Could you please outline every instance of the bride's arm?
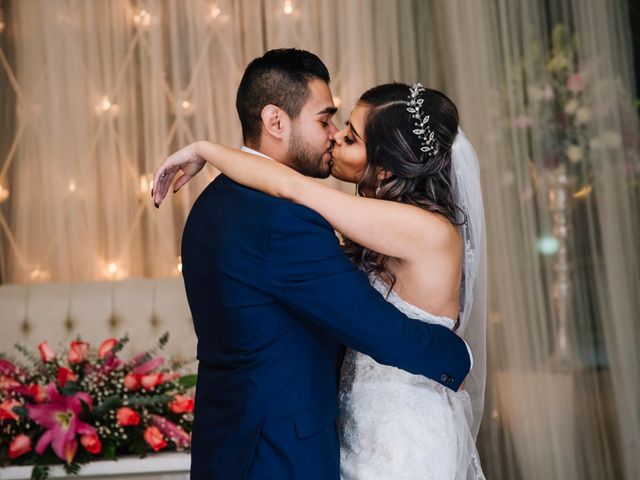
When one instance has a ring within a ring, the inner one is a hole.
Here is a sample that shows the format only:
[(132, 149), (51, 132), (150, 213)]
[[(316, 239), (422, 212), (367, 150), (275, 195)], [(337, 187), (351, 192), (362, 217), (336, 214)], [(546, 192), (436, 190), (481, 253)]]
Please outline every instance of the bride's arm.
[[(385, 255), (402, 259), (414, 259), (433, 245), (442, 245), (443, 237), (442, 219), (417, 207), (390, 201), (359, 197), (336, 190), (320, 183), (276, 161), (209, 142), (195, 142), (170, 156), (156, 172), (154, 179), (154, 200), (158, 205), (166, 194), (170, 184), (179, 169), (185, 172), (175, 183), (174, 192), (182, 187), (203, 165), (205, 160), (236, 182), (277, 197), (284, 198), (313, 209), (326, 219), (337, 231), (358, 244)], [(168, 175), (162, 176), (163, 171)]]

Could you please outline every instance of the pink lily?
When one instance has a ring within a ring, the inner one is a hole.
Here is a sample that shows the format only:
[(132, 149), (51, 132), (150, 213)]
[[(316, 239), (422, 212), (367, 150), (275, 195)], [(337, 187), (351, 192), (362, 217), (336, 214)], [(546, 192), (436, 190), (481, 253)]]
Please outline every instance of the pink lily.
[(133, 369), (133, 373), (144, 375), (151, 372), (160, 366), (164, 363), (164, 358), (160, 357), (155, 358), (150, 360), (138, 366)]
[(158, 428), (162, 434), (171, 440), (179, 448), (189, 447), (191, 440), (190, 435), (180, 427), (164, 417), (153, 414), (150, 417), (152, 425)]
[(85, 392), (80, 392), (70, 396), (65, 396), (59, 393), (54, 383), (50, 383), (46, 389), (50, 400), (48, 403), (38, 405), (32, 404), (28, 405), (29, 416), (46, 430), (37, 442), (35, 452), (41, 456), (50, 444), (58, 457), (70, 464), (74, 457), (78, 447), (76, 434), (85, 435), (96, 434), (95, 428), (80, 420), (79, 416), (82, 410), (81, 401), (85, 403), (91, 408), (92, 404), (91, 396)]
[(123, 361), (118, 358), (111, 352), (107, 352), (106, 357), (102, 366), (101, 371), (105, 373), (108, 373), (118, 368), (123, 365)]

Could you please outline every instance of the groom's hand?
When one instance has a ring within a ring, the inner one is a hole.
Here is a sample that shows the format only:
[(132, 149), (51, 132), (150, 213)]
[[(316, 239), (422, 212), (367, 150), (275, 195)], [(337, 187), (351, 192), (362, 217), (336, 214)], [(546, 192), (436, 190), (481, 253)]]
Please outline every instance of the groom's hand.
[(195, 142), (171, 154), (160, 166), (155, 172), (152, 185), (151, 194), (156, 208), (159, 207), (166, 195), (171, 184), (179, 171), (184, 172), (176, 181), (173, 188), (174, 193), (176, 192), (200, 171), (207, 162), (200, 157), (197, 150), (198, 142)]

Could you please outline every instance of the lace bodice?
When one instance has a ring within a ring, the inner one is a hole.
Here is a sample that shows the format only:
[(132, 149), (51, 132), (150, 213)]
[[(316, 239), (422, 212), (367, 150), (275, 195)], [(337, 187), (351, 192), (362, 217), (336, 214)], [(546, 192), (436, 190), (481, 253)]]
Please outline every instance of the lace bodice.
[(386, 296), (389, 289), (388, 285), (377, 276), (370, 276), (370, 284), (380, 293), (385, 297), (385, 299), (408, 317), (428, 323), (441, 325), (450, 329), (454, 328), (456, 322), (452, 319), (447, 317), (434, 315), (404, 300), (393, 290)]

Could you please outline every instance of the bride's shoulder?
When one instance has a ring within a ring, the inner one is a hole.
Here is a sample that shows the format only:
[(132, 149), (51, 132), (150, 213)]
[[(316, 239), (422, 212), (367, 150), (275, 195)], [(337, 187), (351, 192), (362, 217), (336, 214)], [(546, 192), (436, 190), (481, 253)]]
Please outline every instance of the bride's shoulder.
[(439, 250), (446, 249), (456, 249), (461, 245), (462, 241), (459, 226), (455, 225), (443, 215), (415, 207), (415, 214), (424, 246), (431, 249), (435, 248)]

